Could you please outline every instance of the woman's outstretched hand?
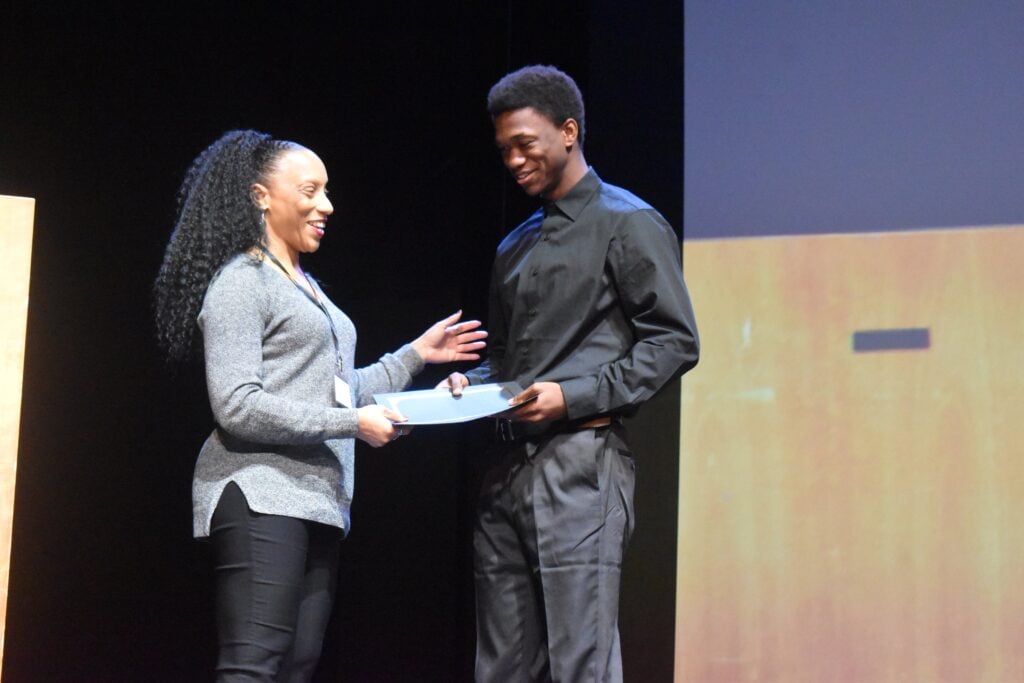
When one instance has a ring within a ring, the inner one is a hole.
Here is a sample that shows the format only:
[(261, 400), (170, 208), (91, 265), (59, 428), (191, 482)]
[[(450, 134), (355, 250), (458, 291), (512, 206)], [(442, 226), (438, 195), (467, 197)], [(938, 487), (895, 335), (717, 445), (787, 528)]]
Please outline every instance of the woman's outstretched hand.
[(437, 322), (425, 331), (412, 345), (426, 363), (433, 364), (460, 361), (474, 361), (480, 358), (478, 351), (487, 345), (483, 340), (487, 337), (487, 331), (478, 330), (482, 323), (476, 320), (459, 322), (462, 314), (461, 310), (447, 318)]

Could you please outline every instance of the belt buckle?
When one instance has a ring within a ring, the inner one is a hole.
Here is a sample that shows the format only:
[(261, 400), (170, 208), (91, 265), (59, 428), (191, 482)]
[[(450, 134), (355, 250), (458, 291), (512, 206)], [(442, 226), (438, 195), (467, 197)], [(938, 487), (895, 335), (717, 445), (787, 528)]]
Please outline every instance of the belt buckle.
[(515, 432), (512, 421), (506, 418), (497, 418), (495, 426), (496, 434), (497, 439), (504, 442), (511, 442), (515, 440)]

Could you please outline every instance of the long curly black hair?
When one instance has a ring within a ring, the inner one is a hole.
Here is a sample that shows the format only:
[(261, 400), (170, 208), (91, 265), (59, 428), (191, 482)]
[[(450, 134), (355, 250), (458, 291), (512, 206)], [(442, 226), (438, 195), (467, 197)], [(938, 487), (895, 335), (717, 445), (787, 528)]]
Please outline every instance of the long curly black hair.
[(178, 194), (177, 216), (153, 290), (157, 343), (171, 361), (184, 361), (193, 357), (198, 350), (196, 321), (207, 287), (218, 270), (232, 257), (264, 243), (265, 234), (260, 211), (252, 199), (252, 184), (259, 182), (265, 184), (282, 153), (300, 146), (253, 130), (234, 130), (226, 133), (201, 153), (190, 165)]

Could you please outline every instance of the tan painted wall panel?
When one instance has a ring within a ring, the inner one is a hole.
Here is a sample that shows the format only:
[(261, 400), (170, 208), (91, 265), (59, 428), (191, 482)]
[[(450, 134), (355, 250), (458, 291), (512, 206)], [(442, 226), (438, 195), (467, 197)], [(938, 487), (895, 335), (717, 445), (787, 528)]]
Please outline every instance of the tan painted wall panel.
[(21, 402), (34, 209), (34, 199), (0, 195), (0, 664), (1, 668), (6, 615), (16, 470)]
[[(677, 681), (1024, 681), (1024, 375), (1024, 228), (998, 228), (687, 242), (685, 272), (696, 305), (702, 340), (702, 364), (683, 381), (676, 677)], [(929, 327), (932, 343), (928, 350), (852, 353), (851, 336), (858, 329)]]

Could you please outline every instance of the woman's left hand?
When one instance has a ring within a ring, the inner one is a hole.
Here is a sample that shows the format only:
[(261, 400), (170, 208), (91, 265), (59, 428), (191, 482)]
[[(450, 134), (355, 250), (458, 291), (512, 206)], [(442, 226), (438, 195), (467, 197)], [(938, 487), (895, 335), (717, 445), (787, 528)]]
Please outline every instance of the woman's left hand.
[(480, 359), (479, 353), (474, 353), (485, 347), (486, 343), (482, 340), (487, 337), (487, 331), (478, 330), (482, 323), (476, 320), (459, 322), (462, 314), (461, 310), (447, 318), (437, 322), (425, 331), (412, 345), (426, 363), (431, 364), (461, 361), (471, 361)]

